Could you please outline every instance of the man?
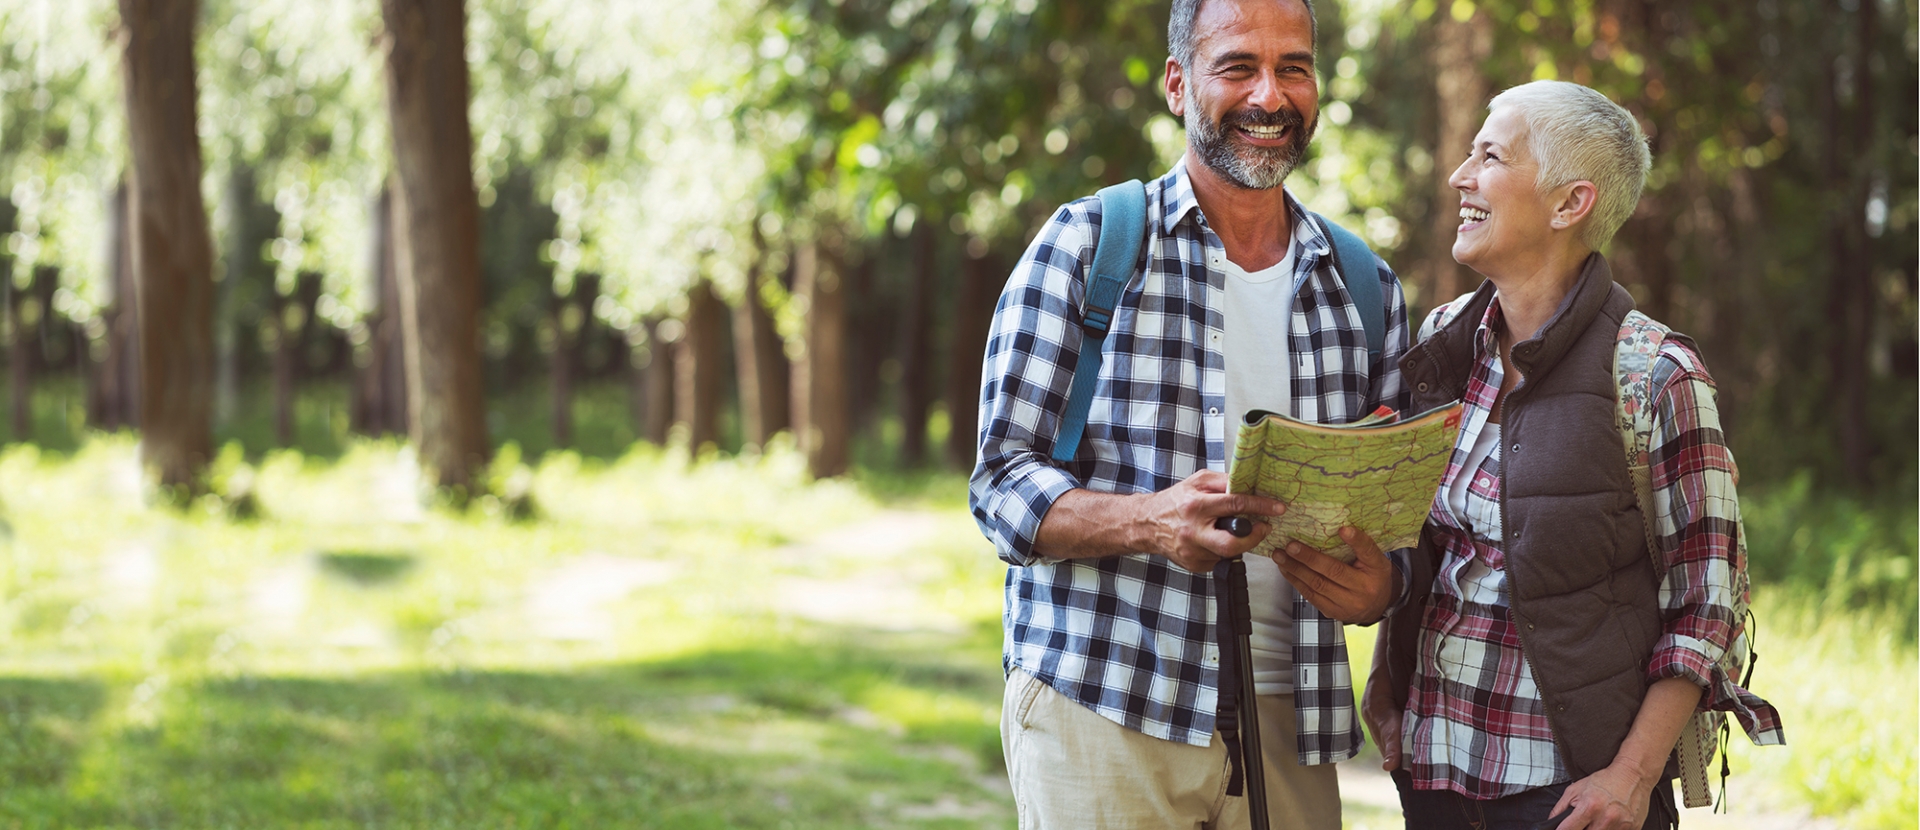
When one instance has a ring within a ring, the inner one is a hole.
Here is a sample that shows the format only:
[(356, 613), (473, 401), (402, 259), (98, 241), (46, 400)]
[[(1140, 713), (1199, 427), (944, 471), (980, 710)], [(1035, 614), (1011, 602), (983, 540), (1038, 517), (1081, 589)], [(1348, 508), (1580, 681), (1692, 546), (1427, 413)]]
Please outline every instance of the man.
[[(1142, 260), (1116, 307), (1082, 445), (1064, 468), (1050, 462), (1078, 355), (1087, 276), (1101, 219), (1098, 199), (1083, 199), (1061, 208), (1028, 249), (1000, 299), (984, 365), (980, 458), (969, 489), (973, 514), (1010, 568), (1006, 580), (1003, 742), (1022, 827), (1246, 827), (1247, 799), (1224, 796), (1230, 763), (1215, 729), (1221, 647), (1211, 566), (1253, 548), (1269, 529), (1262, 521), (1246, 539), (1212, 527), (1220, 516), (1279, 514), (1286, 506), (1266, 498), (1225, 493), (1227, 456), (1241, 413), (1264, 408), (1319, 422), (1346, 422), (1402, 400), (1397, 364), (1407, 342), (1405, 303), (1392, 272), (1376, 261), (1336, 275), (1329, 235), (1280, 186), (1303, 155), (1318, 118), (1311, 0), (1174, 0), (1165, 86), (1171, 111), (1186, 120), (1188, 152), (1169, 174), (1147, 185), (1147, 233)], [(1255, 661), (1269, 802), (1276, 827), (1339, 828), (1336, 762), (1354, 756), (1360, 742), (1340, 621), (1372, 622), (1396, 567), (1369, 544), (1357, 544), (1358, 565), (1314, 563), (1318, 573), (1288, 563), (1315, 602), (1304, 601), (1264, 556), (1247, 562), (1256, 616)], [(1388, 324), (1383, 353), (1370, 361), (1360, 315), (1343, 287), (1345, 279), (1379, 280)]]

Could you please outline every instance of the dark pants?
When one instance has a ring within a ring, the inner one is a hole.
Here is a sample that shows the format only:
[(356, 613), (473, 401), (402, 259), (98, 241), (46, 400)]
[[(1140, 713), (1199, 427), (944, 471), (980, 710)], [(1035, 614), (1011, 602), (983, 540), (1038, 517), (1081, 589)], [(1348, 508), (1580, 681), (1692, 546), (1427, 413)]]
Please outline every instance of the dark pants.
[[(1568, 785), (1562, 784), (1529, 790), (1512, 796), (1486, 801), (1470, 799), (1450, 791), (1414, 790), (1409, 773), (1403, 770), (1395, 770), (1391, 774), (1399, 792), (1407, 830), (1551, 830), (1550, 813)], [(1642, 830), (1666, 830), (1677, 826), (1677, 814), (1670, 780), (1662, 780), (1652, 791), (1648, 813)]]

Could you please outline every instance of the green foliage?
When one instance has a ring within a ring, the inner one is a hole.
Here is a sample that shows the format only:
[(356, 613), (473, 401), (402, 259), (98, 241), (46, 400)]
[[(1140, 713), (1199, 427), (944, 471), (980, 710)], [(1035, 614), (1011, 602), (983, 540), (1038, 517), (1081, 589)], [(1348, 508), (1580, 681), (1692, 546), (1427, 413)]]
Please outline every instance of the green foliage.
[(64, 289), (56, 295), (54, 312), (84, 323), (111, 300), (112, 288), (101, 252), (106, 249), (107, 201), (127, 154), (117, 61), (99, 59), (109, 46), (110, 4), (100, 0), (51, 3), (28, 0), (0, 1), (0, 101), (0, 196), (11, 209), (12, 221), (1, 223), (1, 275), (24, 287), (36, 266), (59, 267)]
[(1756, 581), (1788, 585), (1818, 602), (1819, 609), (1830, 616), (1867, 609), (1901, 622), (1890, 631), (1911, 641), (1920, 625), (1920, 571), (1915, 568), (1916, 551), (1920, 551), (1920, 524), (1913, 501), (1889, 497), (1870, 502), (1817, 489), (1810, 474), (1804, 471), (1778, 486), (1756, 489), (1743, 500), (1742, 512), (1748, 533), (1749, 567)]

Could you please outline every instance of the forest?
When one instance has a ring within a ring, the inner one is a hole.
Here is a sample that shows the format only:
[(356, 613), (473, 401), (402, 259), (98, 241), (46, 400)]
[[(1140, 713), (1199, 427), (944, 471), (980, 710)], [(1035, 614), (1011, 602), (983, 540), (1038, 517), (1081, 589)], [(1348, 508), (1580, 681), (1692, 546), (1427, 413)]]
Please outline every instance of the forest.
[[(433, 582), (436, 538), (477, 558), (488, 526), (554, 554), (587, 538), (689, 534), (665, 512), (695, 493), (728, 502), (721, 478), (807, 528), (842, 518), (909, 507), (951, 520), (974, 456), (981, 355), (996, 295), (1036, 230), (1062, 204), (1119, 181), (1160, 176), (1184, 151), (1185, 129), (1164, 105), (1167, 2), (1140, 0), (0, 0), (0, 332), (8, 411), (0, 419), (0, 514), (9, 520), (0, 620), (19, 650), (0, 662), (0, 703), (20, 716), (0, 740), (85, 757), (89, 714), (63, 714), (30, 678), (65, 677), (110, 699), (141, 682), (184, 629), (206, 632), (179, 684), (207, 683), (223, 632), (252, 630), (196, 606), (221, 592), (186, 577), (164, 634), (138, 634), (87, 598), (103, 575), (58, 564), (62, 544), (108, 560), (137, 540), (164, 563), (185, 538), (230, 551), (192, 566), (274, 559), (395, 564), (427, 599), (397, 601), (393, 667), (439, 672), (421, 650), (524, 571), (490, 562), (471, 582)], [(1570, 79), (1599, 89), (1641, 119), (1655, 162), (1643, 199), (1607, 253), (1641, 309), (1700, 343), (1740, 469), (1756, 579), (1823, 638), (1829, 618), (1888, 636), (1894, 666), (1912, 667), (1916, 623), (1915, 506), (1920, 494), (1920, 18), (1916, 0), (1317, 0), (1320, 131), (1287, 187), (1308, 206), (1361, 234), (1401, 276), (1414, 316), (1478, 284), (1450, 255), (1459, 195), (1446, 183), (1498, 91), (1536, 78)], [(260, 819), (246, 803), (201, 813), (111, 799), (54, 775), (41, 807), (0, 807), (0, 815), (127, 823)], [(1818, 816), (1912, 816), (1912, 735), (1884, 757), (1905, 757), (1891, 795), (1829, 796), (1802, 766), (1796, 808)], [(359, 471), (394, 462), (416, 476), (382, 498), (426, 506), (387, 530), (351, 530)], [(775, 689), (783, 651), (730, 663), (683, 642), (681, 672), (742, 672)], [(966, 547), (942, 581), (996, 601), (991, 555)], [(901, 646), (833, 658), (881, 679), (927, 671)], [(721, 543), (759, 552), (802, 538), (761, 516)], [(133, 481), (97, 529), (87, 529), (93, 479)], [(992, 673), (994, 644), (972, 628), (955, 646)], [(611, 652), (672, 690), (672, 675), (615, 640)], [(597, 531), (587, 503), (642, 524)], [(77, 646), (100, 662), (67, 671), (50, 654)], [(928, 728), (996, 742), (959, 715)], [(167, 757), (127, 741), (125, 770)], [(1910, 676), (1894, 686), (1906, 725), (1914, 721)], [(632, 500), (581, 494), (619, 479)], [(821, 825), (873, 820), (822, 806)], [(524, 656), (482, 650), (495, 669)]]
[[(0, 7), (7, 42), (0, 52), (0, 227), (7, 232), (5, 326), (13, 440), (37, 441), (31, 391), (68, 378), (89, 428), (138, 428), (158, 480), (200, 487), (215, 447), (244, 434), (249, 453), (298, 444), (299, 411), (315, 389), (344, 390), (345, 433), (410, 435), (444, 486), (465, 486), (509, 428), (488, 401), (541, 396), (539, 446), (574, 447), (577, 396), (622, 388), (630, 410), (615, 438), (740, 451), (790, 429), (819, 477), (843, 473), (857, 458), (898, 466), (967, 466), (984, 317), (1012, 262), (1054, 207), (1117, 180), (1158, 176), (1182, 149), (1182, 128), (1161, 104), (1165, 11), (1158, 4), (836, 0), (701, 5), (611, 2), (592, 15), (555, 1), (377, 5), (371, 2), (16, 3)], [(1416, 312), (1472, 287), (1472, 274), (1452, 262), (1449, 173), (1494, 91), (1535, 78), (1571, 78), (1607, 92), (1644, 120), (1657, 164), (1645, 198), (1611, 253), (1643, 309), (1704, 345), (1749, 479), (1781, 480), (1801, 471), (1846, 492), (1913, 491), (1915, 444), (1915, 40), (1909, 4), (1892, 3), (1376, 2), (1356, 0), (1320, 10), (1325, 125), (1292, 189), (1312, 207), (1361, 231), (1401, 274)], [(253, 396), (269, 402), (258, 438), (240, 426)], [(467, 62), (434, 65), (432, 43), (461, 42)], [(165, 245), (166, 268), (137, 268), (145, 245)]]

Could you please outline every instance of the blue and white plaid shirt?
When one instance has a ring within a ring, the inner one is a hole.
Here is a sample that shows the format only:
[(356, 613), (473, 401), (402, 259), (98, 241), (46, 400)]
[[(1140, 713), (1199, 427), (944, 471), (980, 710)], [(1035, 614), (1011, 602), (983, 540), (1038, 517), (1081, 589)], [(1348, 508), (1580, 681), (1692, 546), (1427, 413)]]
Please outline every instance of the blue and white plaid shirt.
[[(1096, 197), (1061, 207), (1030, 246), (999, 298), (984, 364), (979, 461), (971, 476), (970, 503), (976, 520), (1006, 563), (1004, 668), (1019, 667), (1113, 722), (1159, 738), (1205, 747), (1215, 729), (1220, 651), (1212, 576), (1189, 572), (1156, 555), (1136, 554), (1063, 561), (1034, 553), (1039, 525), (1056, 499), (1073, 488), (1126, 494), (1158, 492), (1203, 468), (1225, 471), (1234, 424), (1224, 412), (1226, 381), (1221, 349), (1224, 247), (1199, 210), (1184, 163), (1146, 187), (1148, 226), (1143, 272), (1130, 281), (1115, 310), (1082, 444), (1074, 461), (1062, 467), (1050, 461), (1081, 344), (1084, 292), (1102, 217)], [(1398, 363), (1408, 341), (1405, 300), (1390, 269), (1375, 260), (1387, 307), (1388, 330), (1382, 357), (1370, 366), (1361, 318), (1334, 270), (1330, 238), (1290, 196), (1299, 289), (1290, 311), (1292, 416), (1336, 424), (1356, 420), (1382, 403), (1404, 407)], [(1296, 598), (1295, 688), (1299, 758), (1304, 765), (1352, 758), (1361, 744), (1342, 626)]]

